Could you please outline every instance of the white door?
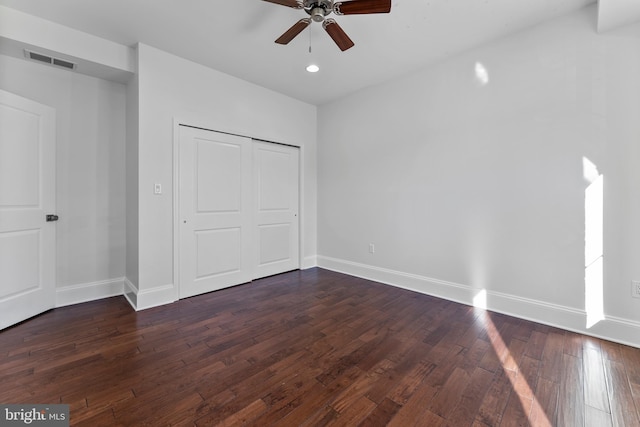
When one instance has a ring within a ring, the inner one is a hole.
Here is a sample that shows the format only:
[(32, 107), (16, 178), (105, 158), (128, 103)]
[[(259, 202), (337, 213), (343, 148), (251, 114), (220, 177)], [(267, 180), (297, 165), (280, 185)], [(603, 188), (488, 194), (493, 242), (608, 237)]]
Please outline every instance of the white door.
[(299, 220), (298, 216), (299, 200), (299, 149), (290, 146), (254, 141), (254, 181), (255, 231), (256, 239), (254, 249), (256, 264), (254, 278), (258, 278), (293, 270), (299, 268)]
[(252, 277), (252, 262), (250, 249), (252, 240), (251, 157), (251, 139), (188, 127), (180, 126), (179, 151), (179, 210), (178, 215), (180, 227), (179, 272), (180, 277), (179, 296), (183, 298), (250, 281)]
[(55, 109), (4, 91), (0, 91), (0, 330), (54, 307), (55, 297), (55, 222), (46, 222), (46, 214), (55, 214)]

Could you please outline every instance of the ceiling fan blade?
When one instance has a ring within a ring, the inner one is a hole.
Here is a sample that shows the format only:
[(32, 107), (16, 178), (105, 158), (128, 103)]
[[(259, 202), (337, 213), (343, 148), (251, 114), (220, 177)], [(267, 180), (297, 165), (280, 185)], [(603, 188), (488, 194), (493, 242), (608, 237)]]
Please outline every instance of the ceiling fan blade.
[(289, 7), (299, 9), (303, 8), (303, 4), (301, 0), (262, 0), (264, 1)]
[(333, 11), (338, 15), (368, 14), (389, 13), (391, 9), (391, 0), (353, 0), (349, 1), (338, 1), (333, 4)]
[(306, 18), (300, 20), (296, 23), (277, 39), (275, 43), (286, 45), (290, 42), (311, 23), (311, 18)]
[(341, 50), (344, 51), (354, 46), (354, 43), (344, 31), (337, 23), (334, 19), (326, 19), (323, 23), (323, 27), (329, 35), (334, 41)]

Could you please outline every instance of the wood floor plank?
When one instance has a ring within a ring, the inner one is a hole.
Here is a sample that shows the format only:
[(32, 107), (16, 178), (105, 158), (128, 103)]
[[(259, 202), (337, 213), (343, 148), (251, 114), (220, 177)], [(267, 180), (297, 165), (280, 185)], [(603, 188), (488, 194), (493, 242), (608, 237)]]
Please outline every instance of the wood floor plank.
[(394, 364), (387, 360), (383, 360), (370, 372), (363, 371), (363, 375), (362, 375), (342, 392), (337, 395), (330, 405), (335, 411), (341, 414), (345, 412), (351, 406), (362, 396), (366, 396), (367, 392), (372, 388), (375, 382), (394, 366)]
[(318, 372), (311, 370), (297, 373), (291, 377), (287, 378), (280, 384), (270, 389), (262, 398), (269, 410), (255, 420), (255, 425), (270, 425), (286, 416), (300, 405), (301, 401), (301, 397), (318, 384), (315, 378)]
[(366, 394), (369, 399), (379, 404), (388, 396), (389, 391), (394, 389), (411, 371), (419, 362), (423, 360), (425, 354), (429, 352), (432, 347), (412, 337), (402, 342), (400, 346), (385, 358), (394, 363), (391, 369), (383, 376), (379, 378), (370, 390)]
[(518, 425), (544, 426), (640, 426), (640, 349), (610, 342), (334, 272), (316, 268), (261, 279), (248, 284), (189, 298), (169, 305), (135, 312), (121, 296), (52, 310), (0, 332), (0, 403), (68, 403), (73, 426), (199, 425), (314, 426), (324, 425), (490, 427)]
[(624, 360), (622, 356), (622, 345), (615, 343), (603, 340), (599, 340), (599, 345), (603, 353), (603, 357), (606, 359), (611, 360), (616, 362), (620, 362), (624, 363)]
[(534, 330), (531, 334), (531, 338), (527, 342), (527, 346), (525, 352), (527, 356), (540, 360), (542, 360), (543, 351), (545, 347), (545, 343), (547, 338), (547, 334)]
[(476, 415), (476, 420), (487, 425), (499, 425), (502, 419), (504, 410), (513, 391), (512, 386), (512, 380), (509, 376), (515, 375), (513, 371), (501, 369), (494, 374), (494, 378), (480, 406)]
[(468, 350), (457, 345), (452, 347), (445, 359), (439, 363), (433, 371), (424, 381), (438, 390), (444, 386), (449, 377), (455, 370), (458, 366), (464, 362)]
[(93, 412), (90, 417), (86, 418), (82, 417), (80, 413), (76, 412), (77, 416), (76, 414), (74, 417), (73, 425), (79, 427), (105, 427), (122, 426), (115, 419), (111, 407), (97, 413)]
[(548, 334), (542, 355), (542, 359), (541, 376), (546, 379), (551, 380), (558, 379), (557, 374), (562, 371), (563, 363), (563, 356), (564, 334), (555, 331)]
[[(259, 398), (240, 410), (230, 415), (221, 422), (215, 424), (221, 427), (231, 427), (241, 425), (245, 425), (253, 420), (266, 410), (266, 404), (261, 400)], [(207, 417), (197, 420), (195, 424), (198, 426), (208, 426), (213, 425)]]
[(564, 338), (564, 353), (574, 356), (578, 358), (582, 358), (583, 356), (584, 336), (570, 331), (565, 331)]
[(640, 425), (640, 419), (629, 384), (629, 380), (627, 376), (627, 372), (624, 364), (608, 360), (605, 363), (605, 371), (611, 408), (612, 421), (615, 426), (630, 426)]
[(446, 425), (446, 421), (437, 415), (428, 410), (425, 411), (411, 423), (407, 426), (416, 427), (438, 427)]
[(486, 312), (482, 312), (484, 313), (479, 313), (475, 320), (467, 330), (455, 343), (463, 347), (470, 347), (479, 339), (484, 339), (486, 342), (486, 330), (485, 325), (486, 321)]
[(510, 396), (504, 411), (500, 425), (502, 427), (513, 427), (526, 426), (530, 425), (529, 418), (532, 404), (532, 400), (524, 398), (516, 393), (512, 393)]
[(384, 398), (375, 408), (359, 425), (359, 427), (374, 427), (387, 425), (401, 407), (400, 405), (390, 399)]
[(634, 386), (640, 386), (640, 353), (635, 349), (628, 346), (621, 346), (622, 360), (624, 364), (630, 384)]
[(479, 367), (473, 373), (469, 381), (461, 395), (460, 400), (447, 419), (448, 423), (453, 426), (468, 426), (472, 424), (487, 392), (493, 380), (494, 374)]
[(289, 425), (293, 426), (301, 425), (316, 416), (320, 408), (324, 408), (337, 417), (338, 413), (327, 404), (334, 396), (340, 393), (353, 383), (361, 375), (361, 371), (355, 366), (348, 370), (340, 377), (326, 386), (316, 380), (316, 382), (310, 389), (299, 396), (300, 400), (296, 405), (294, 409), (287, 413), (286, 415), (278, 424), (285, 426)]
[[(264, 401), (264, 397), (281, 385), (289, 381), (294, 381), (298, 372), (298, 364), (302, 362), (308, 355), (306, 351), (302, 350), (287, 357), (271, 365), (267, 368), (241, 381), (232, 384), (228, 384), (228, 390), (235, 394), (236, 398), (226, 403), (223, 408), (219, 408), (217, 412), (233, 412), (233, 407), (244, 407), (253, 401), (253, 396), (260, 396)], [(316, 373), (318, 371), (314, 371), (308, 374)]]
[(420, 386), (436, 367), (436, 365), (427, 361), (420, 361), (414, 367), (414, 368), (401, 378), (397, 385), (388, 392), (387, 397), (400, 405), (404, 405), (414, 393), (416, 389)]
[(583, 370), (585, 374), (584, 380), (585, 394), (585, 404), (605, 413), (610, 414), (610, 410), (604, 366), (604, 361), (600, 351), (592, 348), (586, 348), (583, 353)]
[(408, 425), (412, 425), (416, 420), (424, 420), (423, 414), (427, 411), (426, 407), (434, 396), (437, 394), (437, 390), (433, 387), (425, 383), (421, 383), (416, 390), (391, 420), (388, 425), (390, 427), (404, 427)]
[(535, 396), (532, 403), (532, 408), (530, 416), (530, 421), (532, 426), (547, 427), (551, 427), (556, 425), (555, 423), (557, 419), (557, 409), (559, 386), (556, 382), (542, 378), (538, 378), (535, 391)]
[(638, 418), (640, 418), (640, 384), (636, 384), (635, 382), (630, 382), (630, 385), (633, 398), (634, 398), (636, 411), (638, 415)]
[(518, 370), (519, 363), (524, 354), (526, 347), (526, 343), (517, 339), (512, 339), (509, 343), (507, 349), (506, 355), (503, 360), (501, 364), (504, 369), (514, 370)]
[(459, 403), (463, 392), (466, 388), (470, 380), (470, 377), (464, 369), (455, 368), (445, 383), (431, 401), (427, 408), (431, 412), (445, 419), (447, 419)]
[(483, 359), (488, 352), (492, 352), (491, 344), (479, 338), (478, 338), (465, 353), (463, 361), (460, 366), (462, 369), (466, 370), (469, 375), (472, 375)]
[(584, 377), (583, 366), (579, 358), (564, 353), (562, 357), (562, 368), (560, 371), (561, 376), (559, 382), (558, 424), (568, 426), (580, 426), (584, 425), (585, 415), (586, 410), (584, 400)]
[(336, 421), (332, 425), (337, 427), (342, 426), (346, 427), (353, 426), (357, 426), (374, 410), (377, 405), (373, 402), (363, 395), (359, 395), (359, 397), (348, 406), (343, 409), (339, 414)]
[(600, 410), (587, 405), (585, 415), (585, 427), (613, 427), (613, 423), (612, 418), (610, 413), (606, 412)]
[(538, 378), (540, 361), (524, 355), (520, 360), (518, 365), (515, 370), (516, 372), (516, 376), (512, 386), (515, 393), (523, 399), (531, 401), (534, 399)]

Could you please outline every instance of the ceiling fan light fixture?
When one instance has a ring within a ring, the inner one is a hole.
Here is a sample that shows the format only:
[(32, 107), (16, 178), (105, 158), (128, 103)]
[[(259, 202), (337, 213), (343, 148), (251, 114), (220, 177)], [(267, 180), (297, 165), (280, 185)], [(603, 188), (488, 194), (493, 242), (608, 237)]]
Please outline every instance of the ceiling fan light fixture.
[(311, 64), (306, 67), (306, 71), (310, 73), (315, 73), (319, 71), (319, 67), (315, 64)]

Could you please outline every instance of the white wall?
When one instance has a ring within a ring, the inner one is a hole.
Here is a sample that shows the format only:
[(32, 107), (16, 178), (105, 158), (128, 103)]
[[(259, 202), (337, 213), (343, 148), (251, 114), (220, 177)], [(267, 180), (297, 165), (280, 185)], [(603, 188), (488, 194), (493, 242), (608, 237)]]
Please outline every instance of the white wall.
[(57, 210), (61, 220), (56, 224), (57, 236), (57, 268), (58, 306), (122, 292), (122, 283), (125, 271), (125, 190), (124, 186), (125, 158), (125, 85), (103, 80), (0, 54), (0, 88), (55, 108), (57, 133), (56, 186)]
[[(536, 320), (640, 345), (640, 299), (630, 298), (630, 280), (640, 280), (640, 143), (640, 24), (598, 36), (595, 30), (596, 10), (594, 6), (474, 50), (404, 78), (366, 90), (319, 108), (318, 164), (318, 253), (319, 265), (469, 303), (482, 289), (487, 290), (489, 308)], [(605, 214), (604, 229), (605, 289), (604, 308), (608, 319), (588, 330), (585, 326), (584, 235), (585, 222), (583, 156), (596, 164), (605, 177)], [(483, 85), (475, 64), (486, 68), (489, 81)], [(375, 243), (375, 254), (368, 253), (368, 243)]]
[[(302, 258), (303, 266), (315, 265), (316, 247), (316, 213), (315, 209), (316, 187), (316, 107), (274, 92), (145, 45), (139, 44), (138, 49), (138, 88), (139, 116), (138, 143), (138, 282), (132, 284), (137, 287), (137, 309), (172, 301), (175, 295), (173, 271), (173, 128), (175, 119), (181, 119), (204, 127), (300, 146), (302, 155), (302, 207), (301, 212)], [(159, 196), (153, 194), (154, 183), (162, 184), (163, 194)]]

